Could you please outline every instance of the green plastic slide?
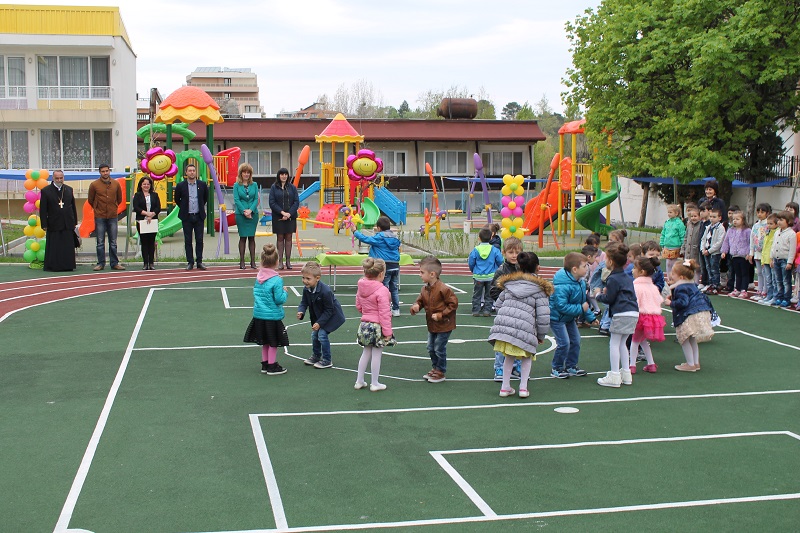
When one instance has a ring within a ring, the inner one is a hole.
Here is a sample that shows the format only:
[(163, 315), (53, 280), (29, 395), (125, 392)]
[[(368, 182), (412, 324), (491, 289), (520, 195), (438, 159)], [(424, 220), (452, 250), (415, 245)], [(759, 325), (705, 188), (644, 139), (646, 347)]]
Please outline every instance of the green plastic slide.
[(179, 212), (179, 208), (176, 206), (166, 217), (159, 222), (159, 227), (157, 237), (159, 239), (170, 236), (182, 229), (182, 223), (178, 216)]
[(361, 217), (363, 221), (362, 228), (369, 229), (375, 226), (380, 215), (380, 210), (374, 202), (369, 198), (364, 198), (361, 204), (361, 208), (365, 214)]
[(611, 190), (604, 194), (600, 189), (600, 183), (596, 176), (593, 181), (594, 185), (595, 199), (591, 202), (576, 210), (575, 214), (577, 222), (586, 228), (601, 235), (607, 235), (615, 229), (612, 225), (601, 223), (600, 218), (601, 211), (608, 205), (617, 199), (619, 192), (618, 180), (615, 176), (612, 180)]

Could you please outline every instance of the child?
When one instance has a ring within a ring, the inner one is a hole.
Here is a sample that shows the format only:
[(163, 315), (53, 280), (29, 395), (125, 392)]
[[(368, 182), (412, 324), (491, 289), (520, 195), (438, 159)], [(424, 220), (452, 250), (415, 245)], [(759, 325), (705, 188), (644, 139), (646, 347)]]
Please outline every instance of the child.
[(637, 258), (633, 271), (634, 278), (633, 283), (639, 311), (639, 316), (632, 338), (630, 353), (629, 367), (631, 374), (635, 374), (637, 356), (640, 345), (644, 353), (647, 363), (643, 368), (644, 372), (656, 373), (657, 367), (653, 358), (650, 341), (663, 342), (665, 338), (664, 334), (665, 320), (662, 314), (661, 304), (664, 300), (662, 292), (653, 281), (653, 276), (660, 263), (658, 258), (645, 256)]
[(285, 315), (283, 305), (288, 297), (282, 279), (275, 269), (278, 262), (278, 254), (274, 244), (265, 244), (262, 249), (260, 266), (254, 286), (254, 298), (253, 317), (246, 330), (243, 341), (262, 345), (262, 366), (261, 373), (269, 375), (280, 375), (288, 371), (276, 362), (278, 346), (289, 346), (288, 335), (282, 321)]
[(677, 371), (688, 372), (700, 371), (698, 343), (710, 340), (714, 334), (711, 324), (711, 315), (713, 308), (706, 295), (700, 292), (694, 282), (695, 273), (699, 267), (694, 260), (687, 260), (674, 266), (670, 274), (670, 280), (672, 292), (671, 300), (667, 302), (671, 305), (674, 325), (676, 329), (676, 336), (684, 352), (686, 362), (674, 367)]
[(491, 230), (491, 239), (487, 242), (499, 250), (503, 249), (502, 248), (502, 240), (498, 234), (501, 229), (500, 224), (494, 223), (486, 226)]
[(698, 288), (702, 291), (706, 290), (710, 284), (709, 274), (705, 266), (705, 261), (703, 258), (702, 250), (700, 248), (703, 236), (710, 223), (709, 217), (710, 211), (708, 202), (702, 201), (699, 206), (700, 212), (701, 226), (697, 237), (698, 257), (699, 257), (698, 261), (701, 266), (700, 275), (700, 284)]
[[(589, 285), (591, 277), (598, 268), (600, 263), (599, 256), (599, 249), (595, 246), (587, 245), (582, 248), (581, 253), (587, 258), (587, 273), (584, 279), (587, 287), (587, 302), (591, 311), (597, 315), (600, 313), (600, 308), (596, 300), (589, 289)], [(605, 261), (605, 254), (603, 254), (603, 261)]]
[(358, 285), (356, 297), (356, 308), (363, 314), (357, 335), (357, 341), (363, 348), (358, 364), (357, 379), (354, 388), (359, 389), (366, 387), (365, 376), (367, 364), (371, 362), (371, 378), (370, 391), (375, 392), (386, 390), (386, 385), (379, 382), (380, 369), (383, 347), (395, 344), (392, 333), (391, 314), (391, 298), (388, 290), (383, 283), (383, 279), (386, 273), (386, 264), (383, 260), (368, 257), (362, 261), (364, 277), (358, 281)]
[(765, 277), (762, 268), (762, 254), (764, 241), (767, 231), (767, 226), (766, 219), (772, 211), (770, 204), (766, 203), (760, 203), (756, 208), (756, 215), (757, 219), (752, 226), (749, 243), (749, 253), (746, 260), (755, 263), (755, 267), (758, 279), (757, 295), (752, 298), (755, 300), (763, 300), (766, 295), (766, 290)]
[(661, 247), (657, 242), (651, 240), (642, 244), (642, 252), (645, 257), (651, 259), (657, 259), (654, 272), (651, 277), (652, 281), (661, 293), (668, 295), (668, 291), (666, 288), (666, 282), (664, 274), (660, 267), (661, 253), (662, 252)]
[(637, 301), (632, 278), (625, 273), (623, 269), (627, 259), (629, 250), (627, 245), (612, 243), (606, 249), (607, 263), (612, 270), (606, 282), (606, 288), (595, 290), (595, 297), (601, 302), (607, 305), (611, 319), (609, 348), (610, 354), (610, 370), (605, 377), (597, 379), (597, 383), (602, 386), (619, 388), (621, 384), (632, 385), (632, 375), (629, 368), (629, 360), (630, 354), (626, 346), (627, 339), (635, 331), (639, 314)]
[[(586, 238), (585, 242), (585, 246), (592, 246), (596, 248), (599, 252), (596, 258), (598, 264), (605, 261), (605, 254), (600, 248), (600, 234), (593, 232)], [(611, 238), (609, 236), (609, 241)]]
[(399, 274), (400, 248), (401, 242), (391, 230), (391, 220), (385, 216), (380, 216), (375, 224), (379, 231), (372, 237), (367, 236), (359, 231), (354, 231), (354, 237), (363, 243), (370, 244), (369, 257), (383, 259), (386, 265), (386, 270), (383, 283), (391, 293), (391, 312), (393, 316), (400, 316), (399, 287)]
[[(522, 251), (522, 241), (515, 237), (510, 237), (503, 242), (503, 252), (504, 262), (496, 271), (491, 283), (490, 294), (491, 299), (494, 301), (499, 297), (501, 290), (497, 285), (497, 280), (502, 276), (513, 273), (518, 271), (517, 257)], [(504, 355), (499, 352), (495, 352), (494, 373), (494, 381), (499, 382), (503, 381), (503, 375)], [(511, 375), (520, 376), (520, 363), (517, 361)]]
[(536, 276), (539, 266), (538, 256), (531, 252), (524, 252), (518, 255), (519, 271), (498, 278), (498, 285), (502, 290), (496, 304), (497, 314), (488, 339), (496, 353), (504, 354), (504, 365), (503, 382), (499, 395), (504, 398), (517, 392), (510, 386), (511, 370), (517, 360), (521, 361), (521, 371), (519, 396), (526, 399), (529, 395), (528, 381), (538, 345), (543, 342), (550, 322), (550, 311), (547, 298), (553, 293), (553, 286), (548, 282)]
[(584, 322), (591, 323), (597, 319), (586, 300), (586, 287), (585, 276), (588, 270), (588, 261), (583, 254), (572, 252), (565, 255), (563, 268), (556, 273), (553, 279), (553, 289), (549, 303), (550, 309), (549, 324), (556, 341), (556, 348), (552, 362), (551, 377), (565, 379), (572, 376), (581, 377), (587, 374), (578, 364), (581, 341), (576, 319), (582, 318)]
[(427, 256), (420, 261), (419, 265), (421, 278), (424, 283), (419, 296), (410, 309), (412, 316), (424, 308), (426, 312), (426, 321), (429, 333), (428, 335), (427, 348), (432, 364), (432, 370), (422, 378), (431, 383), (438, 383), (446, 380), (446, 348), (449, 337), (456, 326), (456, 312), (458, 305), (458, 300), (452, 290), (439, 279), (442, 269), (441, 263), (435, 256)]
[(490, 294), (491, 285), (496, 271), (503, 263), (503, 257), (499, 250), (490, 244), (491, 232), (488, 228), (484, 228), (479, 231), (479, 243), (471, 252), (468, 258), (468, 264), (473, 276), (472, 317), (480, 316), (489, 317), (493, 306), (493, 300)]
[(312, 356), (305, 360), (304, 363), (318, 369), (332, 368), (332, 362), (329, 335), (345, 323), (345, 316), (341, 306), (328, 285), (320, 281), (322, 272), (319, 264), (314, 261), (305, 263), (301, 271), (304, 288), (302, 294), (302, 298), (297, 311), (297, 320), (303, 320), (306, 309), (310, 309), (310, 319), (312, 326), (311, 338), (312, 342)]
[(724, 239), (726, 231), (721, 222), (721, 211), (718, 209), (713, 209), (709, 211), (709, 225), (705, 230), (701, 239), (700, 249), (702, 258), (708, 273), (708, 284), (705, 288), (704, 292), (717, 295), (720, 288), (720, 264), (722, 243)]
[[(606, 267), (606, 258), (600, 259), (600, 261), (594, 273), (590, 279), (590, 291), (594, 292), (598, 288), (603, 289), (607, 278), (610, 274), (611, 270)], [(611, 321), (607, 309), (605, 309), (600, 319), (598, 331), (599, 335), (610, 336), (609, 329)], [(615, 242), (623, 244), (627, 236), (627, 231), (623, 229), (619, 230), (614, 230), (609, 233), (609, 245)], [(602, 256), (605, 256), (605, 252), (603, 252)]]
[(629, 276), (633, 278), (632, 270), (636, 259), (643, 254), (643, 249), (642, 244), (634, 243), (630, 245), (623, 271)]
[(792, 229), (797, 233), (800, 232), (800, 207), (797, 202), (788, 202), (785, 206), (784, 210), (789, 212), (793, 216), (793, 221), (791, 224)]
[(728, 294), (731, 298), (749, 299), (747, 290), (749, 281), (747, 256), (750, 250), (750, 238), (751, 232), (744, 219), (743, 213), (739, 212), (731, 213), (729, 220), (731, 225), (725, 235), (721, 248), (721, 258), (729, 257), (729, 278), (733, 280), (733, 290)]
[[(762, 250), (762, 262), (763, 284), (766, 294), (764, 298), (757, 303), (764, 305), (772, 305), (775, 303), (776, 287), (775, 275), (772, 268), (771, 251), (772, 245), (777, 228), (777, 215), (773, 213), (767, 216), (766, 233), (764, 239)], [(762, 285), (762, 279), (758, 283)]]
[(775, 306), (784, 307), (789, 307), (792, 293), (792, 273), (797, 245), (796, 244), (796, 232), (790, 227), (794, 218), (789, 211), (782, 211), (776, 214), (777, 220), (777, 229), (774, 236), (771, 249), (771, 263), (776, 287)]
[(665, 222), (661, 232), (659, 244), (663, 250), (663, 257), (667, 260), (666, 264), (667, 272), (671, 270), (672, 266), (678, 259), (686, 234), (686, 228), (680, 216), (681, 212), (680, 206), (676, 204), (672, 204), (667, 207), (668, 218)]

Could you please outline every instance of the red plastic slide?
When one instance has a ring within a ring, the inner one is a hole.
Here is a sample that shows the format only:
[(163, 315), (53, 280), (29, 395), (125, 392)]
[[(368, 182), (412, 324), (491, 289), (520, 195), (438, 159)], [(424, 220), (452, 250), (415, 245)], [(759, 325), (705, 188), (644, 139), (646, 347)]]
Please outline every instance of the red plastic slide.
[[(549, 197), (545, 200), (546, 189), (542, 191), (539, 195), (527, 202), (524, 212), (524, 226), (526, 235), (533, 235), (538, 234), (540, 221), (541, 216), (545, 216), (545, 227), (558, 217), (558, 196), (561, 192), (560, 187), (556, 186), (551, 186)], [(547, 210), (541, 210), (541, 204), (544, 203), (550, 204), (549, 219)]]
[[(324, 204), (320, 210), (317, 215), (316, 220), (333, 224), (337, 217), (338, 213), (340, 209), (345, 204)], [(331, 227), (325, 225), (319, 224), (315, 224), (314, 228), (320, 228)]]

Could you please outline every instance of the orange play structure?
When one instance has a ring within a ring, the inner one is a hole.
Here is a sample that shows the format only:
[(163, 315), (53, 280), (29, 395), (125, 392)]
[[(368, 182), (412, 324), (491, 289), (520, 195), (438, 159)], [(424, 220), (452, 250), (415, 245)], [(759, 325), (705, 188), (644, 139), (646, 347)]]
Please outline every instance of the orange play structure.
[[(80, 225), (79, 233), (82, 238), (88, 238), (95, 229), (95, 223), (94, 212), (88, 201), (84, 202), (82, 211), (83, 219)], [(122, 193), (122, 200), (118, 207), (118, 215), (124, 213), (127, 209), (126, 186), (126, 180), (130, 178), (116, 178), (120, 186)]]

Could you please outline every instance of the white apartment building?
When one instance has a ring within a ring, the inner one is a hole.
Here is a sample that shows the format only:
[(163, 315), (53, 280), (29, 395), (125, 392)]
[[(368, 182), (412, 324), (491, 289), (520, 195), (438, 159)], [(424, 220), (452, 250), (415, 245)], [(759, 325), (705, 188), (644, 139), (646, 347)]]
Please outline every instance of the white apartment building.
[(0, 4), (0, 167), (18, 169), (35, 168), (89, 171), (104, 163), (119, 171), (136, 163), (136, 57), (118, 9), (114, 7), (33, 6)]
[[(248, 68), (206, 67), (198, 67), (186, 77), (186, 85), (198, 87), (203, 90), (221, 106), (220, 112), (226, 117), (237, 116), (248, 118), (261, 118), (263, 114), (263, 108), (260, 103), (257, 75)], [(238, 110), (238, 114), (231, 113), (232, 109), (227, 109), (227, 104), (234, 101)]]

